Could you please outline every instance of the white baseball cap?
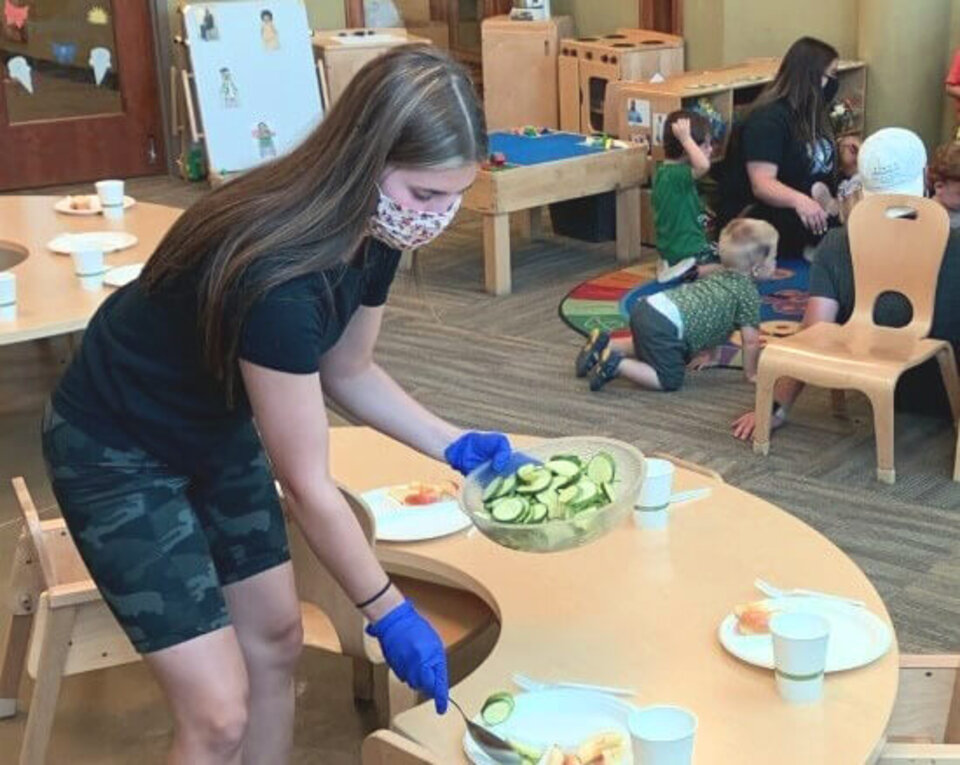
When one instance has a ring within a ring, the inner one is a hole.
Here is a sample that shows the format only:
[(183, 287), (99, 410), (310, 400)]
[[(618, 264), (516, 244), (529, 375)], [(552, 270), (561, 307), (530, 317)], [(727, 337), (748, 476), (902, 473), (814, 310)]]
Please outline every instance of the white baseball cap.
[(876, 131), (865, 140), (858, 153), (858, 168), (865, 195), (876, 194), (902, 194), (923, 197), (925, 190), (925, 173), (927, 158), (925, 146), (917, 134), (907, 129), (892, 127)]

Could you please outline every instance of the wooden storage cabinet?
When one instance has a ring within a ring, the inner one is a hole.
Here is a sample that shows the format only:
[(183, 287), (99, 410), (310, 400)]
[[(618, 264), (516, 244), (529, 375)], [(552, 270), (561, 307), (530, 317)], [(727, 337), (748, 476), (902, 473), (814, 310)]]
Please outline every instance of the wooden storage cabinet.
[(560, 49), (559, 76), (561, 129), (585, 133), (607, 131), (604, 106), (609, 83), (622, 80), (647, 81), (656, 75), (667, 77), (683, 72), (684, 66), (683, 38), (654, 31), (638, 29), (620, 29), (616, 33), (596, 38), (562, 39)]
[[(705, 98), (722, 115), (725, 126), (723, 141), (714, 148), (713, 159), (718, 160), (724, 156), (733, 123), (750, 107), (766, 85), (774, 79), (779, 65), (779, 59), (751, 59), (745, 63), (718, 70), (691, 72), (672, 77), (661, 83), (623, 81), (614, 83), (609, 87), (605, 107), (605, 124), (608, 132), (624, 140), (645, 140), (650, 142), (653, 160), (664, 160), (662, 136), (663, 123), (669, 113), (682, 108), (689, 109)], [(838, 71), (840, 86), (838, 100), (847, 99), (854, 107), (856, 113), (851, 126), (845, 133), (861, 133), (864, 125), (866, 86), (866, 65), (860, 61), (841, 61)]]
[(558, 62), (560, 41), (562, 37), (572, 35), (574, 27), (572, 16), (558, 16), (545, 21), (511, 21), (508, 16), (496, 16), (484, 20), (482, 26), (482, 61), (485, 110), (488, 129), (495, 130), (531, 125), (556, 129), (559, 125)]
[[(430, 44), (430, 40), (416, 35), (403, 28), (384, 28), (380, 29), (351, 29), (314, 32), (313, 44), (316, 57), (322, 67), (328, 92), (323, 95), (325, 101), (329, 95), (329, 104), (325, 103), (326, 109), (337, 100), (349, 83), (365, 64), (396, 46), (413, 43)], [(369, 43), (363, 40), (369, 37)]]

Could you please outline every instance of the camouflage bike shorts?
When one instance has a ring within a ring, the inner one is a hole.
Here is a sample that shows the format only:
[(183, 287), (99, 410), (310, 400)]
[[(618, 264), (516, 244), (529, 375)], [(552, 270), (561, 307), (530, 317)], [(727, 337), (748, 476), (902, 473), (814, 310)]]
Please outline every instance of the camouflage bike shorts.
[(285, 523), (268, 463), (252, 422), (224, 443), (214, 464), (195, 475), (181, 475), (139, 448), (117, 449), (103, 445), (63, 419), (48, 404), (43, 423), (43, 451), (55, 495), (72, 536), (89, 571), (111, 609), (138, 652), (150, 653), (230, 625), (230, 617), (221, 588), (253, 576), (290, 560)]

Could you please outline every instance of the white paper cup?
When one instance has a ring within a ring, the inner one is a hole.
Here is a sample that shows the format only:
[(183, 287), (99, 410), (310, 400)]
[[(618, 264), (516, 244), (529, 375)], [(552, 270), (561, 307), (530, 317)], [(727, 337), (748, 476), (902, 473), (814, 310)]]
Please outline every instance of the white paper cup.
[(633, 752), (636, 765), (689, 765), (692, 761), (695, 734), (697, 727), (697, 718), (693, 713), (680, 707), (663, 705), (645, 707), (635, 710), (629, 715), (628, 724), (632, 739)]
[(675, 467), (672, 462), (664, 459), (652, 458), (645, 460), (646, 474), (636, 506), (637, 511), (644, 510), (648, 511), (665, 509), (669, 505), (672, 492), (672, 484), (675, 472)]
[(122, 207), (124, 202), (124, 191), (125, 185), (123, 180), (103, 180), (95, 184), (96, 191), (99, 197), (102, 208), (115, 207)]
[(125, 216), (125, 209), (122, 204), (119, 206), (103, 206), (101, 211), (104, 218), (108, 220), (122, 220)]
[(102, 250), (85, 250), (74, 252), (72, 256), (76, 275), (83, 277), (92, 276), (104, 273), (105, 269), (104, 258), (104, 254)]
[(81, 285), (84, 290), (93, 292), (100, 291), (104, 286), (105, 273), (103, 273), (86, 276), (80, 276), (79, 279)]
[(770, 629), (773, 640), (776, 682), (779, 693), (784, 700), (791, 703), (809, 703), (822, 699), (824, 675), (830, 626), (825, 618), (816, 614), (796, 613), (777, 613), (770, 619)]
[(665, 529), (668, 527), (668, 508), (651, 509), (647, 509), (637, 506), (634, 511), (634, 520), (637, 527), (643, 529), (654, 529), (652, 530)]
[(18, 315), (16, 303), (4, 306), (0, 306), (0, 321), (15, 321)]
[(16, 275), (8, 271), (0, 272), (0, 306), (9, 306), (15, 304), (17, 299), (16, 280)]

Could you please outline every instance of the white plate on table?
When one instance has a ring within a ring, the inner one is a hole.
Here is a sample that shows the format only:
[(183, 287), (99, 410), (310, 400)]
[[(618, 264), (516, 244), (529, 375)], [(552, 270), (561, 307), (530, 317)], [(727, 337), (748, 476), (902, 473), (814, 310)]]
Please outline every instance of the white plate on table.
[(109, 286), (122, 287), (138, 278), (145, 264), (143, 263), (136, 263), (112, 268), (107, 271), (104, 277), (104, 283)]
[(370, 508), (376, 521), (376, 537), (377, 541), (394, 542), (423, 541), (451, 535), (471, 526), (471, 520), (462, 510), (458, 501), (452, 499), (425, 505), (411, 506), (405, 505), (390, 495), (391, 486), (363, 493), (362, 498)]
[(63, 233), (48, 242), (48, 248), (58, 254), (70, 255), (76, 252), (92, 250), (100, 250), (106, 253), (122, 250), (135, 246), (138, 242), (138, 238), (134, 235), (127, 232), (117, 231), (95, 231), (80, 233)]
[[(98, 194), (90, 194), (88, 195), (71, 195), (63, 198), (55, 203), (54, 208), (57, 212), (68, 215), (83, 216), (88, 216), (97, 215), (102, 213), (102, 208)], [(89, 206), (85, 209), (75, 209), (71, 206), (72, 200), (86, 199)], [(136, 204), (136, 200), (132, 197), (128, 196), (124, 196), (123, 209), (128, 209)]]
[[(543, 750), (555, 745), (573, 755), (584, 741), (600, 733), (617, 731), (625, 737), (627, 753), (619, 765), (632, 765), (628, 717), (635, 707), (612, 697), (592, 692), (567, 689), (550, 689), (514, 695), (515, 707), (508, 720), (495, 726), (490, 726), (490, 730), (505, 739)], [(463, 747), (468, 759), (475, 765), (497, 765), (496, 761), (484, 753), (466, 731), (463, 740)], [(482, 720), (478, 714), (473, 720), (483, 725)]]
[[(812, 613), (824, 617), (830, 624), (826, 666), (826, 672), (839, 672), (868, 665), (886, 654), (892, 643), (892, 630), (886, 623), (866, 608), (828, 599), (800, 596), (790, 596), (762, 601), (767, 608), (777, 611)], [(718, 637), (725, 649), (738, 658), (753, 665), (770, 669), (774, 668), (773, 644), (771, 635), (741, 635), (736, 628), (738, 618), (730, 613), (719, 626)]]

